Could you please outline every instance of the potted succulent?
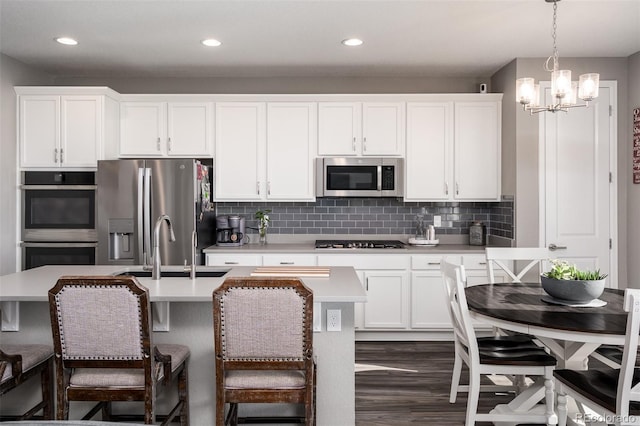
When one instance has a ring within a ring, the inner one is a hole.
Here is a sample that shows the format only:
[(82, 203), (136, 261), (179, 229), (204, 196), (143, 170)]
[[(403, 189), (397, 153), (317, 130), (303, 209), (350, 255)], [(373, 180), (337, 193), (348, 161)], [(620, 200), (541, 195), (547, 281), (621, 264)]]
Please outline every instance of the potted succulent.
[(563, 260), (550, 260), (553, 266), (551, 270), (541, 275), (541, 283), (544, 290), (551, 296), (555, 298), (575, 302), (586, 303), (598, 298), (603, 293), (607, 274), (601, 274), (599, 270), (592, 271), (586, 270), (579, 270), (575, 265), (571, 265), (567, 262)]
[(269, 225), (270, 219), (268, 214), (272, 211), (267, 209), (268, 210), (260, 210), (256, 211), (254, 218), (258, 219), (259, 223), (258, 227), (259, 233), (259, 240), (260, 244), (266, 244), (267, 242), (266, 235), (267, 237), (267, 229)]

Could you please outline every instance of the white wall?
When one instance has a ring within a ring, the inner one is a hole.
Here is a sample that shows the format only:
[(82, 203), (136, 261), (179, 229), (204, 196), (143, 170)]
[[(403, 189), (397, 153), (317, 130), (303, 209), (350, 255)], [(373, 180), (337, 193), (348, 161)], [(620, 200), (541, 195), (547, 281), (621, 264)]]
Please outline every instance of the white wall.
[(640, 184), (632, 184), (631, 160), (633, 143), (632, 138), (632, 111), (636, 108), (640, 108), (640, 51), (629, 57), (629, 98), (628, 109), (626, 114), (629, 119), (629, 130), (628, 137), (623, 145), (620, 155), (624, 156), (627, 160), (621, 177), (629, 182), (627, 194), (628, 214), (629, 221), (628, 226), (628, 277), (629, 287), (640, 288)]
[(17, 150), (16, 127), (16, 96), (13, 87), (17, 85), (48, 85), (53, 84), (53, 79), (50, 75), (36, 70), (5, 55), (0, 54), (0, 199), (2, 203), (0, 210), (0, 275), (16, 272), (16, 251), (17, 247), (16, 230), (17, 222), (15, 206), (18, 202), (16, 190), (19, 184), (17, 180)]

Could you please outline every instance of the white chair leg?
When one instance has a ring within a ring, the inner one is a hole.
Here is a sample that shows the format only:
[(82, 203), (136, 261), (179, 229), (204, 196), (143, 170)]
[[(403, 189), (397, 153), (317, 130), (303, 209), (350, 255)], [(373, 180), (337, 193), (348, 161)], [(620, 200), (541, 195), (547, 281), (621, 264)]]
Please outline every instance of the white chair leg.
[(458, 355), (457, 352), (454, 356), (454, 364), (451, 383), (450, 396), (449, 403), (455, 403), (456, 401), (460, 379), (462, 368), (462, 359)]
[(544, 384), (545, 388), (545, 401), (546, 409), (545, 414), (547, 418), (547, 424), (551, 425), (552, 424), (556, 424), (555, 417), (556, 415), (554, 411), (554, 397), (555, 399), (554, 390), (554, 383), (552, 378), (545, 378)]
[(473, 374), (470, 371), (469, 380), (469, 386), (467, 408), (466, 415), (466, 419), (465, 426), (473, 426), (475, 423), (475, 419), (478, 405), (480, 389), (480, 384), (481, 378), (479, 374)]
[(566, 395), (562, 394), (558, 394), (557, 399), (558, 422), (558, 426), (566, 426), (567, 418), (567, 399)]

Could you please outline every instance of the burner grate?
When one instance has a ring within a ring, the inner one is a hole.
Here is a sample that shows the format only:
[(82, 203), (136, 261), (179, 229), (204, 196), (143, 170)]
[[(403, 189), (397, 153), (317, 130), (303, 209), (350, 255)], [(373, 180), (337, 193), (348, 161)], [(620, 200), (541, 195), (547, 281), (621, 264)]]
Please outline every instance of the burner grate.
[(330, 249), (394, 249), (405, 248), (405, 244), (398, 240), (316, 240), (315, 244), (315, 248)]

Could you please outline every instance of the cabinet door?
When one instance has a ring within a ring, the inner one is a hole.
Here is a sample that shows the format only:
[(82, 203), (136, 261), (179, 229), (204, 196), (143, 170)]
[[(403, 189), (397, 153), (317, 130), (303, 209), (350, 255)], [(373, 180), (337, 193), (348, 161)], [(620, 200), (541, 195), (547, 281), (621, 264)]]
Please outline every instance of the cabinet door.
[(361, 122), (361, 104), (357, 102), (352, 103), (348, 102), (320, 102), (318, 105), (318, 155), (322, 156), (337, 155), (343, 155), (347, 156), (356, 155), (360, 152), (361, 137), (362, 133)]
[(411, 277), (411, 329), (451, 329), (452, 326), (448, 309), (448, 303), (442, 277), (440, 272), (432, 271), (422, 271), (418, 272), (412, 272)]
[(214, 196), (216, 200), (260, 200), (266, 197), (267, 188), (264, 170), (265, 166), (265, 103), (238, 102), (216, 103), (215, 172), (215, 191)]
[(407, 143), (405, 165), (405, 201), (436, 200), (449, 200), (452, 196), (453, 168), (453, 102), (435, 102), (433, 103), (407, 103)]
[(499, 200), (500, 196), (501, 163), (500, 158), (500, 136), (501, 132), (500, 121), (500, 104), (496, 102), (457, 102), (455, 106), (455, 190), (454, 198), (458, 200)]
[(167, 131), (168, 135), (167, 144), (167, 154), (171, 156), (211, 156), (212, 139), (213, 135), (212, 130), (212, 122), (213, 108), (212, 103), (206, 102), (186, 102), (182, 103), (169, 103), (167, 107)]
[(59, 167), (60, 125), (60, 96), (36, 96), (26, 95), (20, 96), (19, 111), (19, 124), (20, 160), (21, 167)]
[(313, 160), (316, 146), (317, 128), (317, 107), (315, 103), (268, 103), (267, 108), (267, 137), (266, 141), (267, 175), (267, 189), (266, 198), (270, 200), (295, 200), (299, 201), (308, 200), (315, 200), (315, 194)]
[(388, 103), (364, 103), (362, 107), (362, 155), (366, 156), (393, 155), (402, 155), (404, 151), (405, 122), (404, 117), (404, 103)]
[(408, 302), (409, 298), (408, 277), (408, 273), (403, 271), (365, 271), (365, 288), (367, 292), (367, 302), (364, 306), (364, 328), (369, 329), (377, 328), (388, 329), (405, 329), (408, 324)]
[(159, 103), (143, 102), (123, 102), (121, 105), (121, 129), (120, 156), (163, 156), (166, 151), (166, 104), (161, 102)]
[(61, 138), (59, 156), (59, 164), (64, 167), (97, 167), (97, 160), (102, 159), (101, 153), (102, 147), (102, 96), (61, 96)]

